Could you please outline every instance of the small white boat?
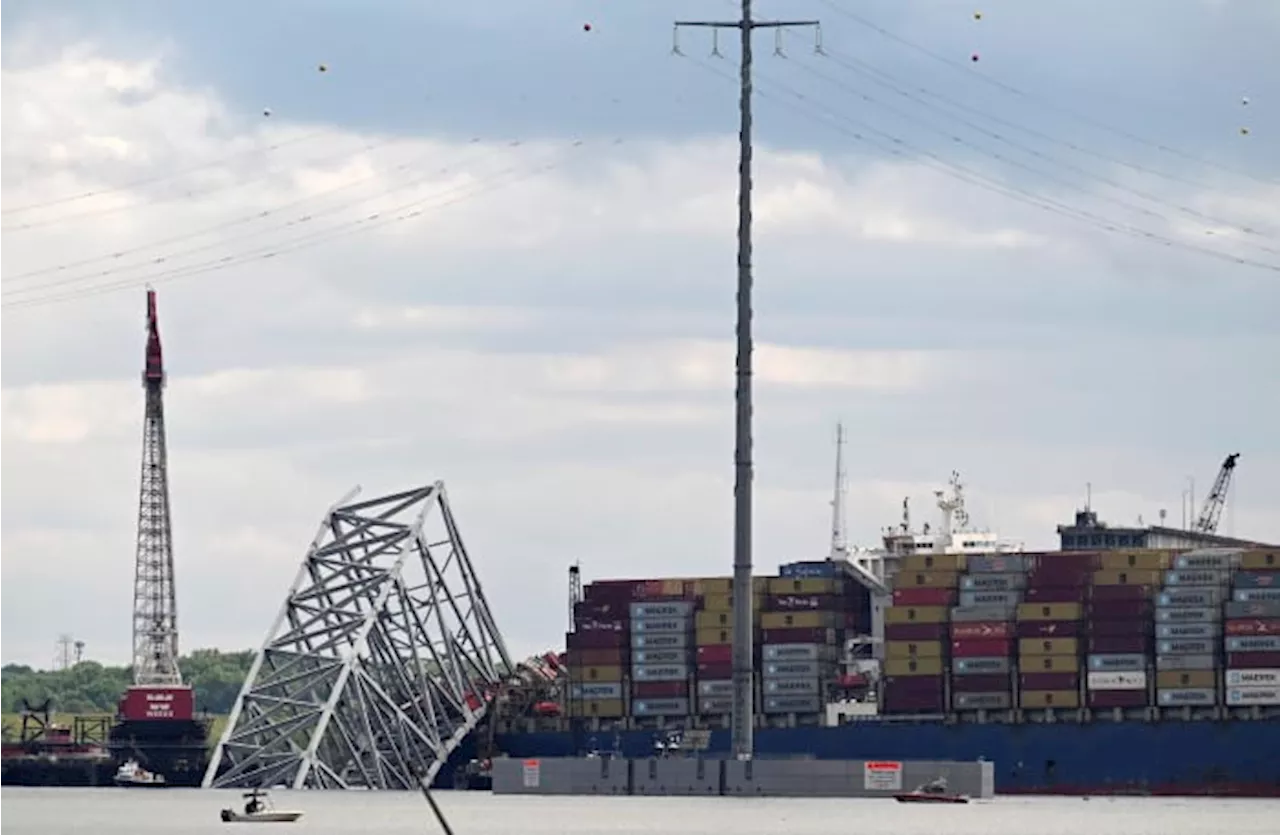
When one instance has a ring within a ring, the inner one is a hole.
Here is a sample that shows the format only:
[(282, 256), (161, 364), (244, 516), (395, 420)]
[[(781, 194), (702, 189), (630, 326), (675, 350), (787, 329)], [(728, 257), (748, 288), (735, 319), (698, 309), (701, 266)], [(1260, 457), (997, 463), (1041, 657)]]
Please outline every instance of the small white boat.
[(113, 778), (115, 785), (125, 787), (136, 787), (157, 788), (166, 786), (165, 776), (145, 770), (136, 760), (131, 758), (119, 766)]
[(242, 795), (247, 801), (242, 812), (231, 809), (222, 809), (219, 816), (223, 822), (246, 822), (250, 823), (261, 822), (293, 822), (302, 817), (303, 813), (299, 811), (276, 810), (266, 791), (256, 789)]

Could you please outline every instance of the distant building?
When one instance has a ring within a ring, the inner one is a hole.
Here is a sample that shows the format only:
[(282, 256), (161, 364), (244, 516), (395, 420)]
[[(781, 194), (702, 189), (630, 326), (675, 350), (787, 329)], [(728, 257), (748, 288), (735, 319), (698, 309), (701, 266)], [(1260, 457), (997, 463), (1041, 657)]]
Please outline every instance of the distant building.
[(1141, 527), (1114, 527), (1100, 521), (1095, 510), (1081, 510), (1076, 512), (1074, 525), (1058, 525), (1061, 550), (1104, 550), (1128, 548), (1149, 548), (1160, 549), (1224, 547), (1251, 548), (1280, 546), (1189, 530), (1159, 526)]

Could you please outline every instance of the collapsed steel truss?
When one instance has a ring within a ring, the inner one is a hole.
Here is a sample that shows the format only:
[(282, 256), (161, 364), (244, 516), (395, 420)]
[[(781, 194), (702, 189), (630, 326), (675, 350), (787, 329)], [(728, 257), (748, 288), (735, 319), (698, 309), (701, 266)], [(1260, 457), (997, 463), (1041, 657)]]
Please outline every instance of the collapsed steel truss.
[(451, 753), (481, 720), (511, 663), (458, 532), (442, 481), (418, 489), (352, 504), (356, 490), (330, 510), (250, 671), (204, 778), (203, 787), (255, 787), (407, 789), (432, 779)]

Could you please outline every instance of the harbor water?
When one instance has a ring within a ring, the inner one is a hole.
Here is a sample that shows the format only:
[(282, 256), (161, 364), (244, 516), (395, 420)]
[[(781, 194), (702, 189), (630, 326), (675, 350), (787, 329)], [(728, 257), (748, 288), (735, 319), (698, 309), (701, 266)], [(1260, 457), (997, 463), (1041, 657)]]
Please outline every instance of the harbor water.
[[(901, 805), (888, 800), (495, 796), (478, 792), (439, 792), (436, 796), (457, 835), (637, 835), (642, 832), (681, 835), (827, 835), (854, 832), (864, 835), (1153, 835), (1274, 835), (1280, 815), (1280, 801), (1158, 798), (1051, 798), (1001, 797), (964, 806)], [(226, 832), (217, 810), (241, 803), (238, 792), (173, 789), (158, 791), (107, 789), (35, 789), (6, 787), (0, 795), (4, 835), (130, 835)], [(405, 792), (279, 792), (272, 793), (278, 808), (304, 811), (303, 819), (284, 831), (319, 835), (418, 835), (440, 831), (421, 795)]]

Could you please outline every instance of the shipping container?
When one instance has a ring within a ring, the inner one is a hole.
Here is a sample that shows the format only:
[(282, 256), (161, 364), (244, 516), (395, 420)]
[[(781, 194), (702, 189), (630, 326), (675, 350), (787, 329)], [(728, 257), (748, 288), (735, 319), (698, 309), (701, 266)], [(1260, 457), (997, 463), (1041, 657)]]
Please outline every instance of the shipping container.
[(1029, 597), (1031, 590), (1039, 588), (1075, 588), (1077, 592), (1072, 599), (1080, 600), (1086, 595), (1092, 573), (1090, 569), (1066, 569), (1038, 569), (1028, 573), (1027, 588)]
[(940, 641), (924, 641), (920, 642), (898, 641), (886, 641), (884, 645), (886, 657), (891, 658), (907, 658), (911, 657), (926, 658), (941, 658), (944, 654), (944, 644)]
[(1217, 674), (1215, 670), (1184, 670), (1168, 669), (1157, 672), (1156, 682), (1159, 689), (1191, 689), (1212, 688), (1216, 686)]
[(708, 716), (713, 715), (722, 715), (731, 714), (733, 709), (733, 698), (730, 696), (716, 696), (712, 697), (700, 697), (698, 700), (698, 711), (700, 715)]
[(1034, 555), (1034, 570), (1042, 570), (1049, 569), (1060, 570), (1085, 571), (1095, 568), (1102, 551), (1054, 551)]
[(1228, 620), (1225, 625), (1225, 632), (1230, 635), (1263, 636), (1275, 636), (1280, 635), (1280, 618), (1244, 618), (1246, 619)]
[(731, 577), (716, 577), (712, 578), (702, 578), (684, 581), (686, 594), (698, 597), (703, 597), (711, 595), (732, 595), (733, 581)]
[(1269, 602), (1280, 601), (1280, 588), (1254, 588), (1250, 589), (1236, 589), (1232, 595), (1233, 602), (1246, 602), (1265, 601)]
[(923, 659), (886, 659), (884, 663), (885, 672), (887, 676), (937, 676), (942, 674), (942, 658), (925, 658)]
[(1069, 709), (1078, 708), (1080, 703), (1078, 691), (1072, 689), (1058, 690), (1029, 690), (1023, 689), (1020, 695), (1020, 706), (1024, 709), (1044, 709), (1048, 708)]
[(1227, 667), (1242, 669), (1263, 669), (1280, 668), (1280, 652), (1234, 652), (1227, 655)]
[(1089, 638), (1088, 643), (1089, 652), (1094, 653), (1121, 654), (1136, 653), (1147, 654), (1151, 647), (1150, 640), (1147, 636), (1130, 635), (1126, 636), (1094, 636)]
[(622, 648), (598, 649), (567, 649), (563, 665), (575, 667), (606, 666), (630, 666), (630, 648), (620, 647)]
[(671, 698), (636, 700), (632, 704), (632, 715), (637, 717), (650, 716), (684, 716), (689, 714), (689, 698)]
[(1022, 690), (1051, 690), (1056, 691), (1078, 689), (1080, 676), (1078, 672), (1022, 672), (1019, 677), (1020, 686)]
[(1225, 678), (1225, 682), (1228, 687), (1271, 687), (1280, 686), (1280, 669), (1227, 669)]
[(884, 610), (885, 624), (912, 623), (944, 623), (947, 618), (948, 610), (944, 607), (898, 607), (892, 606)]
[(950, 610), (950, 620), (954, 623), (989, 622), (1012, 621), (1016, 607), (1012, 606), (982, 606), (980, 607), (955, 607)]
[(1239, 563), (1239, 552), (1193, 552), (1180, 555), (1175, 558), (1173, 568), (1180, 570), (1228, 570)]
[(957, 587), (959, 575), (953, 572), (942, 572), (938, 571), (924, 572), (900, 571), (895, 575), (893, 582), (896, 588), (949, 588), (953, 589)]
[(635, 681), (632, 686), (634, 696), (638, 699), (684, 698), (688, 696), (689, 686), (688, 682), (683, 680), (672, 680), (666, 681), (651, 680), (647, 681)]
[(673, 620), (684, 623), (692, 614), (694, 609), (694, 602), (687, 600), (678, 601), (652, 602), (634, 602), (630, 604), (630, 615), (633, 620), (645, 619), (664, 620)]
[(594, 619), (608, 621), (614, 621), (628, 617), (629, 606), (626, 602), (590, 600), (585, 599), (575, 603), (573, 609), (575, 623)]
[(1099, 672), (1140, 672), (1146, 670), (1148, 659), (1143, 653), (1127, 653), (1105, 654), (1092, 653), (1087, 658), (1087, 665), (1090, 671)]
[(843, 591), (841, 581), (838, 577), (818, 578), (789, 578), (780, 577), (769, 579), (765, 590), (768, 595), (829, 595), (838, 594)]
[(1156, 602), (1159, 607), (1184, 607), (1199, 608), (1216, 606), (1222, 602), (1222, 594), (1221, 589), (1214, 587), (1180, 587), (1180, 590), (1168, 591), (1159, 594)]
[(686, 647), (681, 649), (651, 650), (638, 650), (632, 653), (631, 663), (638, 665), (657, 665), (672, 664), (687, 665), (690, 660), (690, 653)]
[[(732, 629), (734, 620), (732, 611), (699, 611), (694, 620), (695, 628), (700, 634), (703, 630), (722, 629)], [(760, 620), (760, 614), (753, 611), (753, 619), (757, 624)]]
[[(733, 608), (733, 596), (730, 594), (708, 594), (703, 597), (701, 609), (704, 612), (731, 612)], [(760, 608), (759, 605), (753, 605), (753, 613)]]
[(799, 561), (779, 566), (779, 575), (783, 578), (791, 579), (806, 578), (832, 578), (837, 576), (837, 563), (830, 559), (818, 561)]
[(1091, 601), (1088, 608), (1088, 615), (1091, 620), (1118, 621), (1150, 618), (1153, 610), (1152, 604), (1148, 599), (1133, 600)]
[(886, 694), (892, 692), (897, 695), (941, 693), (944, 685), (944, 678), (941, 674), (934, 676), (885, 676), (884, 681)]
[(1082, 586), (1047, 586), (1029, 587), (1024, 592), (1024, 602), (1031, 603), (1079, 603), (1086, 599), (1087, 587)]
[(954, 658), (993, 657), (1006, 657), (1012, 654), (1013, 648), (1013, 642), (1009, 639), (960, 639), (951, 642), (951, 654)]
[(730, 678), (720, 680), (707, 680), (699, 681), (697, 687), (700, 696), (724, 697), (731, 697), (733, 693), (733, 682)]
[(1234, 574), (1232, 580), (1233, 586), (1238, 589), (1273, 588), (1280, 588), (1280, 571), (1241, 571)]
[(1098, 563), (1098, 568), (1105, 570), (1123, 571), (1129, 569), (1152, 570), (1160, 570), (1167, 569), (1171, 563), (1171, 553), (1167, 551), (1147, 550), (1149, 551), (1109, 551), (1101, 554)]
[(697, 678), (710, 680), (725, 679), (731, 679), (733, 674), (733, 667), (731, 662), (712, 662), (708, 663), (699, 663), (696, 668)]
[(684, 648), (689, 645), (691, 636), (685, 632), (674, 632), (672, 633), (642, 634), (632, 634), (631, 639), (632, 649), (669, 649)]
[(763, 681), (763, 692), (768, 695), (821, 695), (821, 681), (815, 677), (805, 677), (803, 678), (779, 678), (767, 679)]
[(1118, 570), (1101, 570), (1093, 572), (1091, 585), (1095, 587), (1102, 586), (1128, 585), (1141, 586), (1153, 586), (1161, 584), (1162, 574), (1161, 570), (1127, 569)]
[(681, 597), (684, 593), (684, 579), (661, 579), (644, 581), (640, 588), (638, 596), (641, 599), (667, 599)]
[(1226, 690), (1226, 703), (1232, 707), (1255, 706), (1275, 706), (1280, 705), (1280, 687), (1231, 687)]
[(608, 632), (623, 633), (628, 630), (628, 621), (623, 618), (606, 619), (590, 618), (575, 618), (574, 633)]
[(1280, 568), (1280, 550), (1258, 549), (1243, 552), (1240, 557), (1240, 568), (1247, 570), (1264, 570)]
[(1144, 669), (1136, 671), (1106, 671), (1091, 671), (1087, 674), (1086, 685), (1089, 690), (1140, 690), (1145, 692), (1147, 688), (1147, 677)]
[(698, 646), (696, 650), (696, 659), (699, 664), (726, 663), (732, 663), (732, 643), (705, 645)]
[(884, 627), (884, 634), (885, 640), (943, 640), (948, 634), (947, 623), (939, 623), (906, 623), (898, 624), (886, 623)]
[(1257, 618), (1266, 619), (1280, 619), (1280, 601), (1256, 601), (1244, 602), (1232, 601), (1225, 604), (1223, 608), (1225, 617), (1229, 619)]
[(1221, 621), (1222, 612), (1217, 607), (1202, 607), (1200, 608), (1157, 608), (1156, 613), (1156, 623), (1203, 623)]
[(783, 661), (766, 663), (762, 667), (762, 676), (769, 678), (818, 678), (822, 672), (822, 665), (816, 661)]
[(783, 714), (787, 713), (806, 714), (820, 713), (822, 709), (821, 699), (817, 696), (808, 696), (789, 695), (785, 696), (770, 696), (765, 698), (762, 711), (767, 714)]
[(640, 580), (599, 580), (585, 585), (584, 596), (587, 600), (614, 598), (620, 598), (628, 601), (641, 595), (645, 584), (650, 581)]
[(1027, 561), (1022, 555), (996, 556), (986, 555), (976, 556), (970, 555), (966, 561), (966, 569), (970, 574), (989, 573), (1005, 573), (1020, 572), (1025, 573), (1027, 569)]
[(959, 607), (979, 607), (988, 606), (1011, 607), (1017, 606), (1021, 602), (1022, 596), (1021, 591), (961, 591), (958, 596)]
[(574, 632), (566, 634), (566, 648), (573, 650), (602, 649), (618, 649), (626, 647), (629, 637), (627, 633), (619, 631), (620, 632)]
[(1280, 635), (1255, 637), (1249, 636), (1235, 636), (1227, 637), (1225, 641), (1225, 648), (1228, 653), (1247, 652), (1280, 652)]
[(1217, 650), (1217, 641), (1213, 639), (1180, 639), (1176, 640), (1162, 640), (1157, 643), (1156, 652), (1161, 655), (1198, 655), (1215, 654)]
[(834, 629), (814, 628), (795, 628), (773, 629), (767, 628), (761, 630), (759, 643), (764, 644), (806, 643), (831, 644), (837, 643), (837, 634)]
[(782, 612), (803, 611), (838, 611), (844, 608), (845, 601), (837, 595), (831, 594), (778, 594), (765, 596), (764, 611)]
[(901, 564), (901, 571), (916, 573), (927, 572), (934, 572), (957, 573), (965, 570), (966, 562), (966, 554), (945, 553), (943, 554), (912, 554), (903, 558)]
[(624, 702), (620, 699), (604, 699), (600, 700), (571, 700), (568, 704), (568, 711), (570, 716), (579, 717), (620, 718), (624, 716)]
[(964, 576), (960, 577), (960, 589), (966, 591), (1014, 591), (1024, 589), (1026, 585), (1026, 575), (1022, 573), (989, 573)]
[(1164, 572), (1163, 585), (1168, 586), (1218, 586), (1225, 585), (1231, 574), (1226, 571), (1204, 570), (1191, 570), (1185, 571), (1172, 570)]
[(1100, 710), (1115, 708), (1135, 708), (1148, 706), (1148, 696), (1146, 688), (1139, 690), (1089, 690), (1087, 703), (1090, 708)]
[(817, 644), (766, 644), (761, 647), (762, 660), (767, 661), (817, 661), (830, 659), (830, 648), (823, 645)]
[(1108, 586), (1094, 586), (1089, 589), (1090, 601), (1101, 602), (1143, 600), (1149, 600), (1156, 594), (1158, 587), (1154, 585), (1110, 585)]
[[(836, 612), (807, 612), (766, 612), (761, 617), (761, 626), (766, 629), (793, 628), (832, 628), (838, 625), (840, 619)], [(895, 611), (892, 607), (885, 612)], [(945, 608), (937, 611), (946, 612)]]
[(656, 618), (654, 619), (639, 619), (631, 621), (631, 632), (633, 636), (640, 634), (648, 635), (659, 634), (686, 634), (692, 631), (692, 623), (689, 619), (679, 618)]
[(623, 686), (621, 682), (587, 682), (579, 684), (573, 684), (570, 689), (570, 698), (578, 700), (618, 700), (623, 698)]
[(1084, 633), (1088, 625), (1084, 622), (1072, 620), (1073, 621), (1023, 621), (1016, 624), (1015, 629), (1015, 635), (1020, 639), (1064, 637), (1078, 637)]
[(1078, 638), (1025, 638), (1019, 640), (1018, 647), (1020, 655), (1059, 655), (1078, 656), (1080, 649)]
[(1154, 623), (1151, 617), (1146, 618), (1118, 620), (1091, 620), (1088, 624), (1088, 634), (1096, 636), (1150, 636), (1154, 630)]
[(582, 668), (570, 668), (568, 672), (572, 682), (617, 682), (623, 679), (623, 668), (619, 666), (594, 666)]
[(964, 639), (1005, 639), (1013, 636), (1013, 625), (1009, 622), (1000, 622), (953, 623), (950, 627), (950, 635), (953, 640)]
[(1025, 654), (1020, 656), (1018, 662), (1020, 671), (1025, 673), (1054, 672), (1078, 672), (1081, 664), (1078, 655), (1055, 655)]
[(1156, 666), (1158, 670), (1212, 670), (1218, 667), (1218, 658), (1214, 655), (1156, 655)]
[(664, 665), (632, 665), (632, 678), (637, 681), (679, 681), (688, 680), (690, 673), (690, 667), (686, 664), (668, 664)]
[(127, 689), (119, 704), (120, 712), (123, 718), (131, 721), (166, 720), (189, 721), (194, 717), (194, 692), (191, 686), (177, 685), (159, 685), (157, 686), (132, 686)]
[(953, 674), (959, 676), (976, 675), (1009, 674), (1011, 666), (1010, 658), (1003, 657), (986, 657), (960, 658), (954, 659), (952, 666)]
[(1010, 692), (1012, 682), (1009, 674), (981, 674), (957, 676), (952, 679), (952, 692), (969, 692), (973, 693), (988, 692)]
[(1157, 704), (1162, 707), (1203, 706), (1209, 706), (1217, 703), (1217, 691), (1213, 688), (1199, 688), (1195, 689), (1169, 689), (1157, 691)]
[(1082, 603), (1023, 603), (1017, 607), (1017, 620), (1022, 621), (1072, 621), (1079, 620), (1082, 616)]
[(902, 588), (893, 590), (892, 597), (893, 606), (940, 606), (949, 607), (955, 604), (956, 590), (943, 588)]
[(1160, 639), (1188, 639), (1211, 638), (1218, 636), (1222, 624), (1214, 623), (1170, 624), (1155, 624), (1155, 636)]
[(992, 692), (980, 693), (954, 692), (952, 700), (953, 708), (958, 711), (981, 710), (1004, 710), (1011, 708), (1011, 694), (1007, 692)]
[(698, 648), (709, 646), (724, 645), (732, 645), (733, 639), (733, 632), (732, 628), (713, 628), (697, 629), (695, 633), (695, 643)]

